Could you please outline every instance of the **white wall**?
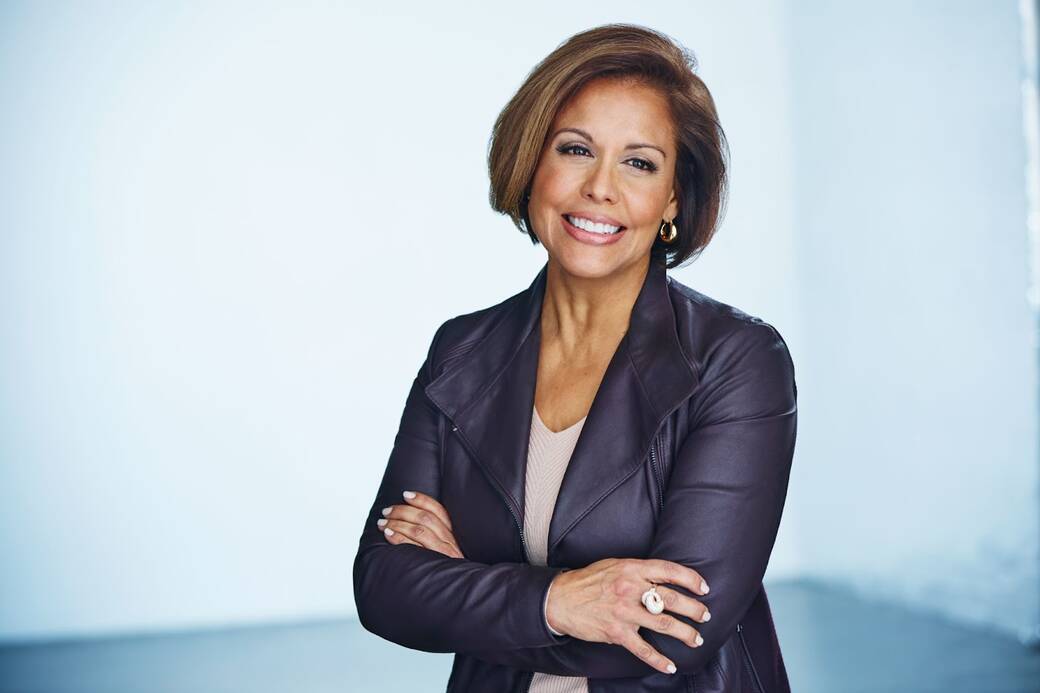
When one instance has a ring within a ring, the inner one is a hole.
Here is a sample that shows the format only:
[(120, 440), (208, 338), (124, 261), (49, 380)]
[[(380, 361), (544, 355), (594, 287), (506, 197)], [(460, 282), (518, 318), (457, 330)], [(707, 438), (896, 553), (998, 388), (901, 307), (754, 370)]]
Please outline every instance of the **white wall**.
[(799, 308), (802, 327), (799, 459), (791, 480), (800, 521), (790, 528), (799, 536), (801, 568), (806, 575), (847, 584), (868, 595), (941, 611), (956, 619), (991, 625), (1013, 632), (1038, 623), (1040, 576), (1038, 496), (1036, 317), (1027, 300), (1030, 264), (1026, 218), (1026, 156), (1022, 111), (1022, 53), (1017, 2), (920, 2), (840, 3), (793, 1), (787, 7), (792, 68)]
[[(679, 279), (771, 321), (786, 335), (803, 378), (810, 371), (796, 319), (788, 72), (778, 3), (674, 3), (633, 13), (631, 3), (487, 5), (414, 2), (406, 6), (313, 6), (307, 9), (224, 3), (217, 8), (103, 3), (4, 3), (0, 15), (0, 384), (0, 639), (11, 640), (353, 614), (351, 567), (362, 522), (385, 465), (409, 384), (438, 323), (451, 316), (492, 304), (527, 286), (545, 256), (487, 206), (486, 143), (494, 117), (534, 64), (573, 32), (609, 21), (632, 21), (663, 29), (696, 51), (733, 143), (733, 189), (729, 216), (713, 247)], [(770, 574), (794, 572), (804, 548), (788, 529), (796, 508), (787, 516)]]

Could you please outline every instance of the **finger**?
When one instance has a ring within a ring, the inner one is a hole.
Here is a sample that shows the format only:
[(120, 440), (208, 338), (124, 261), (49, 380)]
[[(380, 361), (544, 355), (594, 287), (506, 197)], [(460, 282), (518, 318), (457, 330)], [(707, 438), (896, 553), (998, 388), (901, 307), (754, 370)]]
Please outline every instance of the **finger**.
[(642, 559), (643, 576), (652, 582), (659, 583), (665, 582), (685, 587), (694, 593), (702, 595), (708, 593), (708, 585), (699, 572), (682, 564), (662, 559)]
[(391, 528), (394, 533), (403, 535), (415, 543), (453, 558), (463, 558), (462, 553), (454, 543), (445, 542), (441, 540), (426, 527), (399, 520), (388, 520), (385, 526)]
[(405, 535), (395, 531), (392, 528), (384, 527), (382, 529), (384, 536), (389, 543), (396, 544), (409, 543), (407, 544), (421, 545), (409, 538)]
[(631, 621), (641, 626), (649, 629), (678, 639), (690, 647), (700, 647), (703, 643), (703, 638), (697, 629), (676, 618), (667, 612), (663, 612), (659, 614), (654, 614), (641, 607), (635, 609)]
[(710, 612), (704, 604), (695, 599), (663, 585), (656, 585), (656, 591), (662, 598), (666, 610), (687, 616), (698, 622), (707, 622), (710, 618)]
[(441, 541), (454, 543), (454, 537), (450, 528), (446, 527), (438, 516), (427, 510), (403, 504), (389, 506), (389, 512), (384, 512), (384, 517), (402, 520), (427, 527), (435, 533)]
[[(418, 507), (432, 513), (438, 517), (449, 530), (452, 530), (452, 525), (449, 514), (442, 504), (431, 496), (419, 492), (409, 491), (405, 491), (403, 495), (406, 502), (412, 506)], [(408, 494), (413, 494), (413, 497), (409, 498)]]
[(399, 519), (392, 519), (384, 518), (377, 521), (384, 530), (388, 528), (393, 531), (395, 535), (405, 536), (410, 542), (436, 551), (440, 554), (453, 558), (465, 558), (459, 545), (454, 540), (448, 541), (442, 541), (432, 532), (421, 525)]
[(620, 644), (641, 660), (650, 666), (664, 673), (674, 674), (676, 670), (674, 663), (655, 649), (633, 630), (621, 640)]
[(435, 532), (442, 541), (454, 542), (454, 537), (451, 528), (444, 524), (439, 516), (428, 510), (405, 504), (389, 506), (389, 512), (384, 512), (384, 517), (399, 519), (418, 524), (425, 525)]

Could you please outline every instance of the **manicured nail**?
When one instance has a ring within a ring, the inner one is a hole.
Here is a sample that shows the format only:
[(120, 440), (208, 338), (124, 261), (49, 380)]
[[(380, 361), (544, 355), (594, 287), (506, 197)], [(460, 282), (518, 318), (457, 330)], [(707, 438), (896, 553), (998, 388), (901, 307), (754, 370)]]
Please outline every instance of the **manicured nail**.
[(709, 588), (707, 583), (705, 582), (707, 581), (702, 580), (701, 587), (702, 593), (706, 594), (709, 592)]
[(382, 515), (387, 516), (389, 515), (392, 510), (392, 506), (388, 507), (386, 507), (382, 509)]
[(416, 496), (415, 492), (409, 491), (404, 491), (402, 496), (406, 499), (414, 499)]
[(668, 663), (667, 668), (668, 672), (672, 674), (676, 673), (676, 666), (672, 663)]
[(703, 639), (702, 637), (699, 633), (695, 641), (695, 646), (699, 646), (703, 644)]
[(379, 519), (376, 524), (380, 527), (382, 527), (388, 523), (388, 519)]
[(711, 616), (710, 612), (706, 611), (705, 611), (702, 618), (703, 622), (706, 622), (710, 620)]
[(390, 536), (394, 534), (394, 531), (388, 527), (384, 529), (384, 532), (386, 536)]

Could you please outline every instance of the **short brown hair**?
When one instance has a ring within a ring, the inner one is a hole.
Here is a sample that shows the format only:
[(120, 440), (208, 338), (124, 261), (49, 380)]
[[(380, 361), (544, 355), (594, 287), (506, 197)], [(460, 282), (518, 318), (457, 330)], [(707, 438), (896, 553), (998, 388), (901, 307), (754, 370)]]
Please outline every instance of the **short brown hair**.
[(639, 25), (614, 23), (582, 31), (566, 40), (535, 66), (496, 120), (489, 143), (487, 157), (491, 183), (489, 197), (493, 209), (510, 217), (515, 225), (538, 243), (528, 216), (527, 195), (550, 128), (559, 110), (588, 82), (602, 77), (628, 79), (659, 89), (668, 102), (676, 134), (677, 155), (675, 181), (679, 210), (674, 221), (679, 235), (671, 245), (656, 239), (651, 251), (651, 259), (672, 268), (699, 254), (711, 239), (722, 216), (726, 200), (728, 147), (710, 92), (695, 72), (698, 63), (692, 53), (662, 33)]

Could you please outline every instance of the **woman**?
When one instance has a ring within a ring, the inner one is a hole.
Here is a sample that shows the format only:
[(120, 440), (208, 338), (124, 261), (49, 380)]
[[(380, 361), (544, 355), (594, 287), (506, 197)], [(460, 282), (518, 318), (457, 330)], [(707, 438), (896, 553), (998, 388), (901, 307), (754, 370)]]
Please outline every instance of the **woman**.
[(572, 36), (536, 67), (497, 120), (489, 153), (492, 204), (546, 249), (547, 261), (529, 288), (491, 307), (450, 319), (439, 327), (409, 393), (387, 467), (365, 526), (354, 567), (355, 596), (361, 622), (369, 631), (413, 649), (456, 653), (447, 691), (483, 692), (788, 691), (789, 687), (762, 581), (784, 505), (796, 434), (796, 384), (787, 345), (772, 325), (672, 280), (665, 272), (700, 252), (713, 235), (725, 193), (725, 141), (710, 94), (693, 71), (693, 58), (661, 33), (631, 25), (607, 25)]

